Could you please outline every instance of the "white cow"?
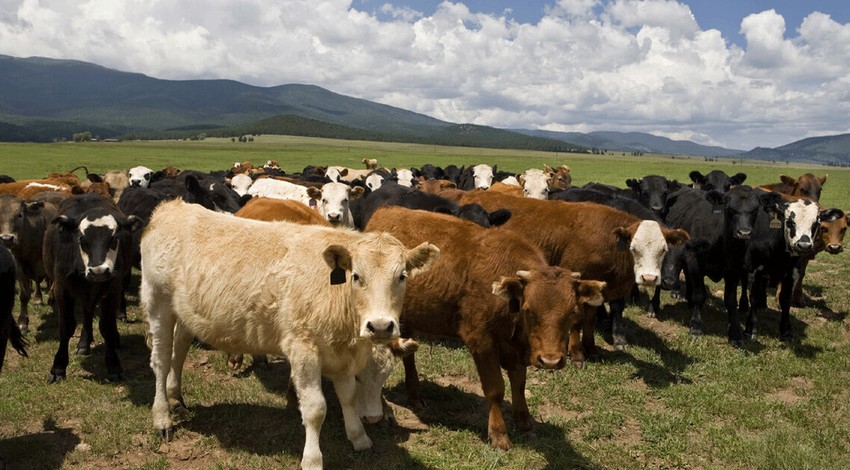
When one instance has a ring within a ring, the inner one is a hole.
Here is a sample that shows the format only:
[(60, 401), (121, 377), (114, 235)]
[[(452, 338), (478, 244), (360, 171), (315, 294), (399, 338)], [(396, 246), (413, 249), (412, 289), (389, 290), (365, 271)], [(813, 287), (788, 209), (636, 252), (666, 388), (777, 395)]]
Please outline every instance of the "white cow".
[(379, 189), (382, 185), (385, 178), (381, 174), (377, 173), (374, 173), (366, 177), (365, 182), (365, 186), (369, 188), (372, 191)]
[(527, 197), (546, 200), (548, 199), (549, 185), (551, 178), (551, 174), (539, 169), (529, 169), (518, 176), (518, 181), (522, 187), (524, 197)]
[(354, 221), (349, 206), (349, 201), (359, 198), (365, 191), (363, 187), (351, 187), (343, 183), (330, 182), (323, 185), (321, 189), (313, 187), (307, 188), (307, 192), (310, 198), (319, 201), (318, 206), (319, 211), (333, 226), (341, 226), (354, 227)]
[(131, 168), (128, 172), (129, 185), (139, 187), (145, 188), (149, 186), (151, 178), (153, 174), (152, 170), (146, 167), (142, 166), (138, 166)]
[[(327, 407), (320, 383), (323, 374), (333, 382), (343, 413), (347, 437), (356, 451), (372, 447), (355, 408), (355, 375), (364, 368), (374, 346), (397, 338), (407, 278), (427, 269), (440, 251), (428, 242), (408, 250), (394, 237), (385, 233), (368, 233), (284, 222), (267, 222), (224, 216), (176, 199), (158, 205), (141, 240), (142, 266), (140, 300), (147, 317), (152, 347), (150, 364), (155, 374), (155, 395), (152, 410), (154, 428), (166, 439), (174, 434), (171, 411), (185, 408), (181, 388), (183, 365), (193, 336), (224, 351), (285, 355), (289, 360), (306, 436), (301, 466), (308, 469), (322, 468), (319, 435)], [(230, 257), (197, 257), (199, 253), (221, 246), (265, 246), (273, 256), (235, 264)], [(229, 273), (226, 282), (214, 273)]]
[(247, 193), (254, 197), (267, 197), (271, 198), (296, 200), (310, 206), (311, 200), (307, 187), (284, 181), (271, 178), (259, 178), (248, 189)]
[(472, 171), (474, 182), (474, 189), (488, 189), (492, 185), (494, 176), (492, 167), (485, 164), (478, 164), (473, 167)]
[(350, 183), (357, 180), (366, 178), (373, 170), (369, 169), (355, 169), (338, 166), (328, 166), (324, 175), (327, 177), (333, 182), (346, 182)]
[(232, 188), (240, 197), (247, 194), (254, 181), (251, 177), (244, 173), (240, 173), (233, 176), (230, 180), (230, 184)]
[(418, 181), (410, 169), (401, 169), (397, 170), (394, 170), (394, 175), (397, 180), (398, 184), (404, 186), (409, 187), (413, 187)]

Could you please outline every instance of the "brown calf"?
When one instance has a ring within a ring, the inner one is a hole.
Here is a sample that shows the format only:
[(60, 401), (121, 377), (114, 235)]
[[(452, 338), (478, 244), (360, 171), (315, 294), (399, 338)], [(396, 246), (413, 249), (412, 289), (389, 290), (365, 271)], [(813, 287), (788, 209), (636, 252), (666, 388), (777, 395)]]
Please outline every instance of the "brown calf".
[[(577, 305), (601, 305), (603, 282), (580, 280), (569, 270), (549, 265), (540, 249), (511, 231), (495, 228), (487, 229), (448, 215), (386, 206), (377, 211), (366, 226), (366, 232), (389, 232), (407, 246), (418, 245), (421, 240), (429, 240), (439, 247), (442, 254), (429, 271), (409, 281), (401, 316), (402, 337), (408, 337), (417, 332), (432, 336), (461, 339), (473, 357), (489, 408), (488, 434), (493, 447), (508, 449), (511, 445), (502, 413), (505, 386), (500, 367), (506, 369), (511, 385), (514, 424), (522, 431), (530, 430), (532, 422), (525, 398), (526, 368), (531, 365), (539, 368), (559, 369), (565, 366), (566, 333), (578, 319)], [(406, 387), (411, 401), (418, 401), (418, 377), (413, 355), (404, 358)]]
[[(622, 321), (622, 312), (625, 306), (625, 299), (635, 284), (654, 287), (660, 284), (660, 270), (668, 243), (675, 244), (682, 243), (688, 239), (688, 233), (682, 230), (670, 230), (653, 221), (645, 221), (625, 212), (594, 203), (573, 203), (515, 197), (484, 191), (467, 193), (461, 196), (461, 203), (478, 203), (488, 210), (505, 209), (511, 211), (512, 217), (503, 227), (520, 233), (543, 250), (550, 264), (581, 273), (583, 278), (604, 281), (606, 285), (603, 295), (611, 310), (613, 343), (620, 350), (626, 345)], [(593, 334), (596, 309), (586, 309), (582, 331), (571, 331), (569, 351), (572, 360), (578, 366), (582, 365), (586, 354), (594, 355), (596, 351)]]
[(828, 176), (826, 173), (823, 177), (817, 177), (809, 172), (795, 179), (785, 175), (779, 175), (782, 182), (759, 186), (759, 188), (769, 191), (773, 191), (793, 196), (802, 196), (818, 202), (824, 185)]

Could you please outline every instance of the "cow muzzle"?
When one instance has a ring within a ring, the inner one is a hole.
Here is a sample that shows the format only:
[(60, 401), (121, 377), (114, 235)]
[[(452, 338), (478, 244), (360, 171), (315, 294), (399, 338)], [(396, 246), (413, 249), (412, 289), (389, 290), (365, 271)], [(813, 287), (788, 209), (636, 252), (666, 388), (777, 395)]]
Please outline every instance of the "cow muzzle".
[(108, 280), (112, 278), (112, 270), (109, 266), (105, 266), (101, 266), (93, 267), (88, 267), (85, 273), (85, 278), (90, 281), (95, 282), (102, 282)]
[(394, 319), (390, 318), (379, 318), (365, 321), (361, 328), (361, 336), (376, 342), (385, 342), (398, 337), (400, 330), (398, 326), (398, 322)]
[(541, 354), (537, 356), (534, 364), (536, 368), (551, 370), (555, 370), (562, 369), (566, 364), (566, 357), (562, 354)]
[(794, 252), (802, 255), (811, 254), (814, 250), (814, 246), (812, 242), (807, 239), (803, 239), (805, 240), (801, 240), (794, 244), (793, 248)]
[(826, 250), (829, 254), (837, 254), (842, 252), (843, 250), (843, 245), (839, 244), (831, 244), (827, 245)]
[(749, 239), (752, 232), (751, 230), (747, 229), (739, 229), (735, 232), (734, 236), (736, 239), (743, 240), (747, 240)]
[(13, 234), (2, 234), (4, 235), (0, 235), (0, 242), (7, 247), (10, 248), (15, 245), (17, 241), (17, 237)]

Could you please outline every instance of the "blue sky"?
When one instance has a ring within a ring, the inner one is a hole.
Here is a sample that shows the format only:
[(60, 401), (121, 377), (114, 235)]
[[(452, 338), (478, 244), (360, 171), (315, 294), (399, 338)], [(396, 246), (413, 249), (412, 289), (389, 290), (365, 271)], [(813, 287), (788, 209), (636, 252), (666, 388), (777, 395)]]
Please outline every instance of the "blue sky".
[(82, 60), (121, 70), (167, 79), (232, 79), (259, 86), (302, 83), (320, 86), (335, 92), (407, 109), (450, 122), (557, 131), (634, 131), (729, 148), (776, 147), (808, 137), (850, 133), (850, 8), (846, 1), (648, 0), (465, 0), (452, 3), (427, 0), (206, 0), (200, 9), (196, 0), (141, 2), (133, 0), (1, 0), (0, 5), (0, 54)]

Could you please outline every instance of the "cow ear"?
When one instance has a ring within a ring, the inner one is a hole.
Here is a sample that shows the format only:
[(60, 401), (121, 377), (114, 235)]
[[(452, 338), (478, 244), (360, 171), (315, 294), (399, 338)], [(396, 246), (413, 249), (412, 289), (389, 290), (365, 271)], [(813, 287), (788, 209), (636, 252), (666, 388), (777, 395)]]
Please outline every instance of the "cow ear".
[(553, 174), (555, 173), (555, 170), (544, 163), (543, 166), (544, 166), (544, 170), (546, 173)]
[(348, 168), (345, 168), (340, 171), (339, 172), (340, 176), (347, 176), (349, 172)]
[(673, 181), (668, 182), (668, 192), (672, 192), (680, 190), (683, 186), (683, 185), (676, 180), (671, 180)]
[(59, 215), (51, 221), (52, 224), (56, 224), (59, 228), (60, 232), (76, 230), (78, 223), (75, 219), (71, 218), (66, 215)]
[(674, 229), (676, 230), (666, 231), (664, 234), (666, 240), (668, 244), (676, 246), (686, 242), (690, 238), (688, 232), (682, 229)]
[(307, 193), (308, 195), (311, 199), (320, 200), (322, 196), (322, 192), (321, 189), (315, 187), (309, 186), (311, 187), (307, 187)]
[(40, 211), (40, 209), (44, 207), (44, 201), (37, 201), (29, 202), (21, 201), (21, 208), (27, 213), (31, 214), (36, 213)]
[(144, 223), (142, 219), (134, 215), (130, 215), (122, 222), (121, 227), (125, 228), (131, 232), (135, 232), (139, 230), (143, 227)]
[(525, 177), (524, 173), (516, 176), (517, 180), (518, 181), (520, 186), (524, 187), (525, 183)]
[(588, 280), (575, 280), (575, 287), (577, 298), (577, 304), (583, 304), (589, 306), (599, 306), (604, 302), (604, 298), (602, 292), (606, 285), (606, 283), (602, 281)]
[(510, 220), (512, 214), (509, 210), (505, 209), (500, 209), (489, 213), (488, 218), (490, 222), (491, 227), (503, 225)]
[(344, 247), (340, 245), (331, 245), (322, 253), (325, 261), (331, 269), (330, 278), (330, 285), (344, 284), (346, 281), (346, 271), (351, 271), (352, 263), (350, 252)]
[(351, 200), (355, 200), (359, 198), (364, 194), (365, 190), (366, 189), (362, 186), (354, 186), (350, 191), (349, 195), (349, 199)]
[(698, 171), (694, 170), (689, 173), (689, 177), (694, 184), (695, 186), (693, 187), (698, 188), (704, 180), (704, 176)]
[(782, 183), (793, 186), (796, 186), (797, 182), (797, 180), (789, 176), (782, 174), (779, 178)]
[(617, 251), (628, 251), (630, 247), (631, 241), (631, 234), (627, 228), (623, 227), (617, 227), (612, 232), (617, 239)]
[(627, 179), (626, 181), (626, 185), (634, 190), (638, 190), (640, 186), (639, 185), (639, 181), (635, 179)]
[(508, 302), (508, 308), (510, 313), (519, 313), (522, 302), (525, 283), (520, 277), (508, 277), (502, 276), (500, 279), (492, 284), (492, 293), (500, 297)]
[(188, 175), (185, 180), (185, 186), (188, 191), (194, 193), (199, 193), (201, 190), (200, 181), (193, 175)]
[(820, 212), (820, 216), (821, 221), (828, 222), (832, 222), (841, 218), (846, 217), (843, 211), (839, 209), (835, 208), (831, 208)]
[(737, 174), (731, 177), (730, 180), (730, 184), (733, 185), (739, 185), (743, 183), (746, 180), (747, 176), (745, 173), (737, 173)]
[(409, 279), (428, 270), (431, 266), (440, 256), (440, 250), (436, 246), (426, 242), (423, 243), (409, 250), (406, 255), (406, 268)]
[(782, 198), (779, 193), (775, 192), (768, 192), (770, 193), (765, 193), (759, 196), (760, 203), (764, 211), (768, 213), (783, 213), (784, 211), (782, 207), (784, 206)]
[(826, 174), (822, 177), (817, 179), (819, 180), (821, 185), (825, 184), (826, 181), (828, 177), (828, 174)]

